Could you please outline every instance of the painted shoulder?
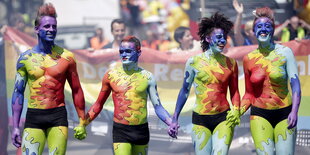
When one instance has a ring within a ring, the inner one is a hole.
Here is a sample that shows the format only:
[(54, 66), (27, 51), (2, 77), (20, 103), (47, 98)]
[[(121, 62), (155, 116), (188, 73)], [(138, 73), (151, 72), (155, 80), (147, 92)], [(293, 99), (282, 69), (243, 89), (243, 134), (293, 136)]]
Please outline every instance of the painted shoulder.
[(65, 58), (69, 58), (70, 57), (74, 59), (74, 54), (70, 51), (57, 45), (56, 44), (53, 48), (53, 51)]
[(294, 55), (292, 49), (286, 46), (278, 44), (276, 44), (275, 49), (277, 50), (274, 50), (280, 54), (287, 56), (289, 56)]
[(196, 60), (198, 59), (202, 59), (204, 57), (204, 53), (199, 53), (199, 54), (192, 56), (187, 60), (187, 64), (192, 63)]
[(142, 71), (141, 69), (141, 74), (149, 80), (154, 78), (153, 74), (149, 71), (146, 70), (142, 68), (141, 67)]

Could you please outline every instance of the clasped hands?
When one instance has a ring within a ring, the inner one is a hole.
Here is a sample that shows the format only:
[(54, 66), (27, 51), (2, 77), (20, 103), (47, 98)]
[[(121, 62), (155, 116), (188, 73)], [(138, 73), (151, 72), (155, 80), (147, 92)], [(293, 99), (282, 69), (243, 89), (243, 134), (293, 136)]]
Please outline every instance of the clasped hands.
[(84, 125), (80, 125), (74, 128), (75, 133), (74, 134), (74, 136), (75, 138), (81, 140), (85, 139), (87, 135), (86, 126)]

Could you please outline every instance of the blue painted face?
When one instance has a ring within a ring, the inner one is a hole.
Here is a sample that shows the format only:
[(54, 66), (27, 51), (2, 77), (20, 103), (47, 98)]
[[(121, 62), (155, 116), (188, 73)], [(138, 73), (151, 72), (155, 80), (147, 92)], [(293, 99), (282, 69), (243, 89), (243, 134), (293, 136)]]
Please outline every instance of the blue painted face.
[(55, 38), (57, 33), (57, 23), (56, 18), (48, 16), (45, 16), (41, 18), (40, 25), (35, 28), (37, 29), (35, 29), (40, 39), (44, 40), (49, 42), (54, 41)]
[(260, 18), (255, 21), (254, 30), (255, 35), (259, 42), (270, 42), (272, 39), (274, 31), (274, 29), (272, 25), (273, 24), (271, 20), (270, 19), (265, 17), (262, 17)]
[(222, 52), (227, 42), (226, 39), (226, 35), (225, 37), (224, 32), (223, 30), (219, 28), (215, 28), (212, 33), (208, 36), (206, 37), (206, 41), (209, 42), (209, 46), (212, 51), (215, 52)]
[(134, 62), (137, 62), (139, 57), (141, 53), (136, 50), (135, 45), (133, 42), (122, 42), (119, 50), (121, 60), (123, 64), (130, 64)]

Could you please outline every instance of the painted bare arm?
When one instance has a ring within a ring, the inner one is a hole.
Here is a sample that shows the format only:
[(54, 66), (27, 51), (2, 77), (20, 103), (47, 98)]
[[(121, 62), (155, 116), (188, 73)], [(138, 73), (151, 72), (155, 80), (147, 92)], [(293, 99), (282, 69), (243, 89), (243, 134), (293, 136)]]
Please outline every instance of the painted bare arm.
[(285, 52), (287, 60), (286, 66), (289, 80), (290, 80), (290, 84), (292, 92), (292, 109), (288, 117), (288, 129), (293, 128), (297, 125), (298, 117), (298, 110), (300, 105), (301, 97), (301, 92), (300, 81), (299, 81), (297, 65), (292, 51), (288, 48), (285, 49), (287, 49)]
[(228, 111), (228, 114), (226, 118), (230, 126), (233, 127), (240, 124), (240, 95), (238, 87), (238, 66), (236, 62), (234, 60), (235, 64), (234, 62), (233, 74), (229, 82), (230, 95), (233, 107), (232, 109)]
[(78, 139), (84, 139), (86, 136), (86, 132), (85, 128), (90, 122), (96, 118), (101, 111), (105, 102), (107, 99), (111, 91), (111, 89), (107, 81), (107, 76), (108, 74), (106, 73), (102, 81), (102, 87), (97, 100), (96, 101), (90, 108), (87, 113), (85, 117), (85, 119), (80, 126), (74, 128), (75, 132), (76, 132), (74, 136)]
[(80, 83), (77, 71), (76, 64), (75, 60), (74, 60), (73, 56), (69, 58), (70, 63), (69, 64), (69, 68), (67, 72), (67, 79), (72, 91), (72, 96), (75, 108), (77, 112), (79, 119), (79, 126), (73, 129), (77, 132), (73, 135), (78, 139), (81, 140), (85, 138), (87, 134), (86, 131), (84, 123), (86, 121), (85, 118), (85, 103), (84, 94), (81, 86)]
[(86, 115), (86, 120), (87, 120), (85, 125), (87, 125), (98, 116), (102, 109), (104, 104), (109, 96), (111, 92), (112, 89), (108, 81), (109, 81), (108, 76), (108, 71), (104, 76), (102, 80), (102, 87), (100, 91), (99, 95), (95, 103), (91, 106)]
[(177, 138), (178, 128), (179, 128), (178, 119), (181, 111), (184, 106), (189, 95), (192, 83), (194, 79), (194, 73), (195, 75), (193, 68), (190, 66), (193, 61), (193, 58), (191, 58), (187, 61), (185, 69), (184, 78), (183, 84), (178, 96), (174, 113), (172, 117), (172, 122), (170, 126), (169, 125), (168, 133), (171, 137), (176, 138)]
[(154, 107), (155, 111), (155, 112), (160, 119), (169, 126), (170, 125), (172, 121), (170, 116), (168, 112), (164, 109), (160, 101), (160, 100), (157, 89), (157, 85), (154, 77), (151, 75), (149, 82), (148, 90), (147, 90), (151, 101)]
[(83, 91), (81, 86), (80, 83), (76, 67), (76, 63), (74, 59), (72, 58), (70, 61), (70, 66), (67, 73), (67, 79), (70, 86), (72, 90), (72, 96), (76, 111), (80, 120), (80, 126), (85, 120), (85, 103)]
[(240, 115), (243, 115), (249, 108), (254, 101), (254, 96), (253, 89), (252, 85), (250, 81), (250, 72), (248, 68), (248, 64), (247, 62), (249, 61), (247, 56), (245, 56), (243, 60), (244, 75), (245, 81), (245, 93), (243, 97), (242, 98), (240, 108)]
[(19, 147), (21, 146), (21, 135), (19, 127), (20, 119), (23, 107), (24, 99), (24, 93), (27, 81), (27, 72), (25, 66), (22, 62), (23, 58), (23, 55), (21, 55), (17, 62), (17, 73), (16, 73), (14, 89), (12, 97), (12, 105), (13, 125), (13, 130), (11, 134), (11, 136), (12, 142), (14, 146)]

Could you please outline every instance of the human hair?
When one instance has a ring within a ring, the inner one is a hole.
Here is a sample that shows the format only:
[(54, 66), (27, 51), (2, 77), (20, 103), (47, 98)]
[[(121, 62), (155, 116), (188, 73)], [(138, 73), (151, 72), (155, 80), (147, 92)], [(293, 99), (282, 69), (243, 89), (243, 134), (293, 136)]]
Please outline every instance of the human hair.
[(253, 30), (254, 32), (254, 27), (256, 20), (262, 17), (265, 17), (271, 20), (272, 21), (272, 25), (274, 29), (275, 28), (274, 15), (273, 10), (268, 7), (264, 7), (260, 8), (256, 8), (255, 12), (254, 10), (253, 13), (255, 17), (253, 23)]
[(184, 35), (186, 30), (191, 30), (187, 27), (181, 26), (177, 28), (174, 33), (174, 37), (175, 41), (179, 43), (180, 44), (179, 38), (180, 39), (182, 39)]
[(46, 3), (41, 6), (39, 8), (37, 12), (37, 16), (36, 17), (34, 25), (35, 23), (35, 27), (36, 26), (40, 25), (41, 18), (45, 16), (48, 16), (56, 18), (57, 17), (56, 10), (52, 3)]
[(111, 23), (111, 33), (113, 31), (113, 27), (114, 23), (123, 24), (124, 24), (126, 28), (125, 22), (121, 19), (114, 19)]
[(134, 36), (128, 36), (124, 37), (125, 38), (121, 41), (121, 45), (123, 42), (130, 42), (134, 43), (135, 47), (135, 50), (136, 48), (137, 52), (141, 52), (141, 44), (139, 39)]
[(215, 28), (219, 28), (223, 30), (224, 32), (224, 36), (226, 39), (227, 35), (233, 26), (233, 24), (232, 22), (228, 20), (228, 18), (218, 12), (217, 12), (209, 18), (205, 17), (202, 18), (199, 24), (199, 29), (198, 34), (200, 37), (201, 46), (203, 50), (204, 51), (208, 49), (209, 48), (209, 44), (206, 40), (206, 37), (212, 33), (212, 32)]

